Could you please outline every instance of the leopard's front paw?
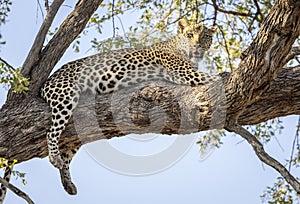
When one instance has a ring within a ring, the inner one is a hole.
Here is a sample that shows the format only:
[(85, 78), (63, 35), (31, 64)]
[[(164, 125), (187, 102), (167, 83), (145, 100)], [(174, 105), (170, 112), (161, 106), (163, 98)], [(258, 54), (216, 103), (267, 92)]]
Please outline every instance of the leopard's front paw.
[(60, 156), (61, 155), (55, 155), (53, 156), (49, 155), (49, 159), (50, 161), (54, 166), (55, 167), (59, 169), (62, 169), (64, 165), (64, 162)]

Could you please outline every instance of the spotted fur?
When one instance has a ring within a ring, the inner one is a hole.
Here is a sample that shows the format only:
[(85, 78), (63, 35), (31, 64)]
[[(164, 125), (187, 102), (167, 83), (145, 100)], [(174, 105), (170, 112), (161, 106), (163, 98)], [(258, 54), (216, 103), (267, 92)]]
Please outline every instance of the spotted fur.
[(179, 84), (193, 86), (197, 86), (206, 84), (215, 80), (217, 76), (202, 72), (197, 71), (196, 63), (203, 58), (204, 52), (210, 48), (212, 41), (212, 36), (216, 28), (207, 28), (202, 24), (195, 24), (191, 25), (185, 20), (178, 21), (178, 35), (167, 41), (160, 43), (141, 49), (124, 49), (98, 54), (74, 61), (66, 64), (52, 75), (43, 86), (41, 90), (41, 96), (50, 104), (52, 115), (52, 124), (50, 129), (47, 134), (47, 138), (50, 162), (57, 168), (60, 169), (62, 182), (66, 190), (71, 194), (76, 194), (76, 188), (71, 181), (69, 170), (69, 162), (74, 154), (70, 152), (60, 154), (58, 143), (60, 136), (72, 114), (82, 92), (89, 90), (96, 94), (110, 93), (124, 87), (150, 80), (167, 80)]

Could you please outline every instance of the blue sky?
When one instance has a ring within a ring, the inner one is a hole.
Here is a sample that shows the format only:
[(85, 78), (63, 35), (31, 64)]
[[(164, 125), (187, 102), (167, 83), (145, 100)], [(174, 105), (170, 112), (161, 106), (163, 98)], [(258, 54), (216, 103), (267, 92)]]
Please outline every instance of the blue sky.
[[(171, 203), (175, 204), (186, 203), (192, 204), (197, 203), (214, 204), (225, 203), (238, 204), (242, 203), (246, 204), (261, 203), (259, 195), (264, 191), (267, 185), (272, 185), (279, 174), (259, 161), (250, 146), (238, 136), (229, 133), (222, 139), (223, 145), (218, 149), (213, 150), (208, 158), (201, 160), (197, 145), (194, 140), (196, 134), (189, 136), (189, 141), (193, 141), (187, 151), (183, 151), (180, 157), (171, 166), (167, 166), (157, 173), (135, 176), (116, 172), (103, 166), (95, 156), (88, 153), (87, 148), (82, 148), (71, 165), (72, 178), (78, 189), (78, 195), (72, 196), (65, 193), (60, 183), (58, 171), (52, 167), (47, 158), (41, 159), (34, 159), (17, 165), (16, 170), (26, 173), (27, 186), (22, 186), (21, 181), (12, 179), (13, 183), (28, 193), (36, 203), (50, 204), (55, 203), (107, 203), (111, 204), (124, 203), (131, 203), (160, 204)], [(1, 47), (0, 56), (15, 67), (21, 66), (29, 50), (42, 19), (37, 7), (37, 1), (15, 1), (7, 24), (1, 28), (1, 32), (8, 43)], [(146, 139), (138, 139), (132, 136), (114, 139), (105, 143), (110, 145), (116, 150), (130, 156), (144, 156), (146, 161), (150, 156), (159, 154), (178, 143), (178, 137), (148, 135)], [(297, 120), (295, 115), (284, 119), (285, 128), (282, 134), (277, 137), (284, 151), (279, 146), (274, 139), (265, 147), (267, 151), (282, 162), (289, 156)], [(57, 65), (58, 67), (67, 62), (90, 54), (87, 50), (89, 41), (82, 41), (82, 48), (80, 53), (74, 53), (70, 48)], [(26, 202), (9, 192), (5, 204), (20, 204)], [(55, 22), (56, 26), (71, 10), (68, 6), (63, 6)], [(0, 92), (0, 105), (4, 103), (7, 90), (1, 87)], [(145, 164), (128, 162), (125, 159), (123, 165), (140, 167)], [(106, 24), (104, 36), (109, 37), (111, 30), (111, 24)], [(109, 161), (120, 161), (112, 155), (102, 152)], [(128, 26), (135, 21), (131, 18), (122, 20)], [(66, 4), (73, 5), (70, 0)]]

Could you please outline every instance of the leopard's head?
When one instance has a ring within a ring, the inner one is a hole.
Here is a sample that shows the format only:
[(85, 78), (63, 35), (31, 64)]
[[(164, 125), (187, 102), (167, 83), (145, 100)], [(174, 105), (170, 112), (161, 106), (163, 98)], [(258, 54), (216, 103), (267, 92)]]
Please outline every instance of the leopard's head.
[(178, 21), (178, 34), (185, 42), (188, 46), (185, 47), (188, 48), (187, 53), (188, 53), (190, 58), (194, 61), (198, 61), (202, 59), (205, 51), (206, 51), (211, 47), (212, 41), (213, 36), (216, 31), (217, 28), (214, 26), (210, 28), (205, 27), (202, 23), (196, 24), (189, 24), (186, 20), (182, 19)]

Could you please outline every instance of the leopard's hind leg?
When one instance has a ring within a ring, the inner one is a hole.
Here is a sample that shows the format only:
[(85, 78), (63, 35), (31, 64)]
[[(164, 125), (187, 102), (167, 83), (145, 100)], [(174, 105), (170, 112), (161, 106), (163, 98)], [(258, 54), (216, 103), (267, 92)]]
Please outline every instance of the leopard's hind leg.
[(52, 124), (50, 129), (47, 134), (47, 139), (49, 154), (49, 159), (52, 164), (57, 168), (61, 170), (64, 166), (64, 162), (61, 157), (58, 144), (60, 136), (62, 132), (65, 128), (67, 123), (71, 117), (74, 109), (77, 106), (79, 97), (79, 89), (74, 86), (66, 89), (61, 93), (52, 93), (56, 95), (49, 97), (52, 99), (48, 100), (50, 105), (52, 114)]

